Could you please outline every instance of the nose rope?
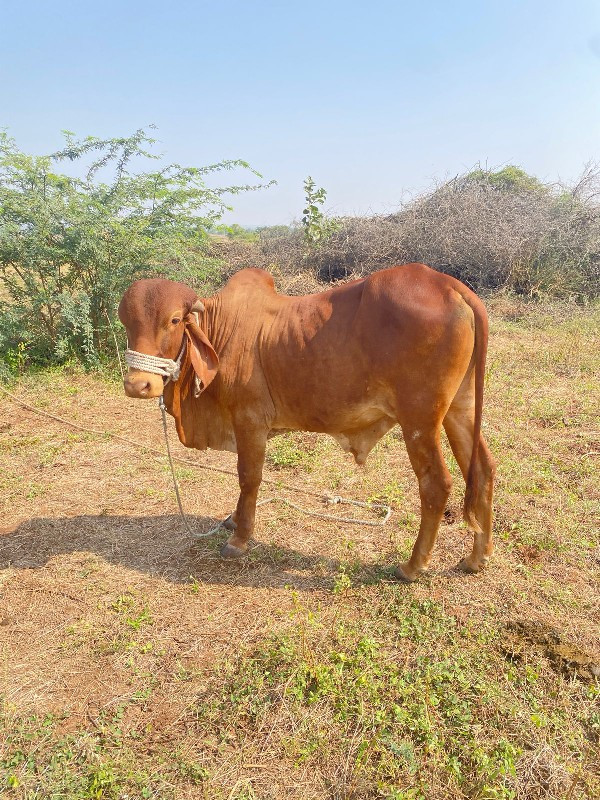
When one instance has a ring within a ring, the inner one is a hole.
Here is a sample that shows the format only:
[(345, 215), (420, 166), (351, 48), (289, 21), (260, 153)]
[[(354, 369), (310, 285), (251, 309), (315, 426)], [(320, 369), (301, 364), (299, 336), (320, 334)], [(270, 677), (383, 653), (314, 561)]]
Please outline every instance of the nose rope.
[(179, 377), (182, 360), (185, 348), (185, 336), (181, 348), (176, 360), (154, 356), (128, 349), (124, 353), (125, 360), (129, 367), (151, 373), (161, 375), (169, 381), (176, 381)]
[[(170, 381), (176, 382), (179, 377), (182, 361), (186, 345), (186, 338), (184, 334), (179, 353), (175, 360), (147, 354), (129, 349), (129, 344), (127, 340), (127, 348), (124, 352), (124, 358), (129, 367), (151, 373), (158, 374), (167, 379), (165, 385)], [(195, 378), (195, 385), (196, 397), (200, 392), (200, 383), (197, 375)], [(199, 319), (198, 312), (191, 312), (197, 325), (199, 325)], [(120, 361), (120, 356), (117, 346), (117, 353)]]

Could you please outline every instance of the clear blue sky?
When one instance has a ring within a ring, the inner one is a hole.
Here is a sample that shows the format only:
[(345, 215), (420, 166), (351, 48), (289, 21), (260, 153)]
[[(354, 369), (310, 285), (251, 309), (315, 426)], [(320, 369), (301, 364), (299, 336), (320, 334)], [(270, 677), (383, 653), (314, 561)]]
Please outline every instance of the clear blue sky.
[(157, 124), (160, 148), (170, 160), (199, 165), (226, 158), (245, 158), (266, 176), (278, 180), (278, 187), (237, 199), (229, 220), (249, 225), (285, 223), (302, 215), (302, 180), (310, 173), (328, 192), (327, 208), (333, 213), (369, 213), (395, 210), (404, 195), (482, 162), (492, 166), (515, 162), (543, 179), (574, 179), (589, 158), (600, 158), (600, 4), (591, 0), (524, 0), (428, 2), (348, 2), (303, 0), (299, 2), (188, 2), (144, 0), (5, 2), (0, 8), (0, 126), (7, 128), (24, 150), (43, 153), (59, 147), (63, 128), (83, 135), (122, 135), (151, 123)]

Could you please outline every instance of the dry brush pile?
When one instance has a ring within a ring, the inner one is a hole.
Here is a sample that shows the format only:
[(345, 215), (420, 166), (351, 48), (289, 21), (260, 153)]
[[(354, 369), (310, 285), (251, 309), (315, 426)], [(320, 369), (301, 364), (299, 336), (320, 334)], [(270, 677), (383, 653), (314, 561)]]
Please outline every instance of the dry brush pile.
[(386, 216), (340, 218), (316, 246), (307, 245), (302, 227), (261, 231), (255, 242), (221, 240), (214, 243), (213, 248), (225, 261), (230, 272), (245, 266), (260, 266), (280, 274), (286, 290), (310, 291), (314, 279), (327, 282), (365, 274), (394, 264), (421, 261), (457, 277), (479, 291), (506, 288), (530, 297), (553, 296), (586, 299), (598, 296), (600, 288), (600, 168), (589, 165), (575, 186), (542, 183), (516, 167), (510, 166), (495, 172), (478, 169), (438, 185), (435, 189), (405, 204), (398, 213)]

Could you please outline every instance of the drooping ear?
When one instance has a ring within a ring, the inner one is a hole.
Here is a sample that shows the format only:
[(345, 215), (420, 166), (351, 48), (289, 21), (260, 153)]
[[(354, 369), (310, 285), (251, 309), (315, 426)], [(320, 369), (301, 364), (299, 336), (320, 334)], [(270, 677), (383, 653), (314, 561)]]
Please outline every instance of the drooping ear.
[(215, 377), (217, 373), (219, 365), (219, 359), (211, 343), (199, 326), (196, 321), (195, 313), (192, 310), (186, 319), (185, 333), (188, 338), (188, 346), (192, 365), (195, 373), (201, 384), (198, 394), (206, 389)]

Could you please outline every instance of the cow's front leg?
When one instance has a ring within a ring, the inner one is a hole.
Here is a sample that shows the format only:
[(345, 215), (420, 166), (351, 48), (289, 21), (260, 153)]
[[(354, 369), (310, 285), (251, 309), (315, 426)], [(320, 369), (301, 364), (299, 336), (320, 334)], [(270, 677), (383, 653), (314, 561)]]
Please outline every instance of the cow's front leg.
[(221, 556), (225, 558), (237, 558), (243, 555), (247, 551), (248, 543), (254, 528), (257, 495), (261, 483), (267, 437), (266, 432), (256, 430), (245, 425), (235, 428), (238, 456), (238, 472), (240, 488), (240, 494), (236, 510), (233, 517), (235, 529), (221, 550)]

